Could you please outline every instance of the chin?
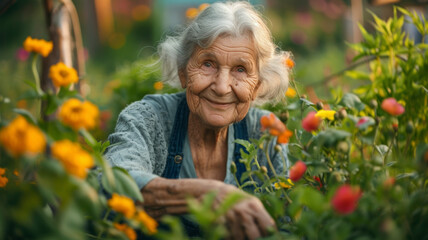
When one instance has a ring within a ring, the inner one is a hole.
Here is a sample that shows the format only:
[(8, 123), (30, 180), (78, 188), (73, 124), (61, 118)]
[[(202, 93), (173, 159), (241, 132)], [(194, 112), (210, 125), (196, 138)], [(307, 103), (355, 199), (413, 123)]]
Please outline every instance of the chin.
[(216, 129), (220, 129), (226, 127), (230, 126), (229, 125), (234, 123), (234, 121), (232, 119), (226, 118), (223, 116), (213, 115), (215, 116), (210, 115), (212, 116), (206, 116), (205, 119), (206, 124), (211, 127)]

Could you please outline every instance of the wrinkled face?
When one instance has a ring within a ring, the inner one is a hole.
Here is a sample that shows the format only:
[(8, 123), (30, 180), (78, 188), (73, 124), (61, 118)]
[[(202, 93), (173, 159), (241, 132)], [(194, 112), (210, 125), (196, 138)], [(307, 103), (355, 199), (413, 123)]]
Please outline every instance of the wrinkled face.
[(180, 73), (180, 78), (182, 86), (187, 88), (187, 100), (191, 113), (199, 117), (203, 124), (211, 128), (220, 128), (225, 127), (244, 118), (248, 111), (251, 103), (256, 97), (259, 84), (257, 60), (257, 54), (252, 39), (247, 36), (238, 37), (220, 36), (209, 48), (197, 48), (189, 60), (186, 69), (186, 73)]

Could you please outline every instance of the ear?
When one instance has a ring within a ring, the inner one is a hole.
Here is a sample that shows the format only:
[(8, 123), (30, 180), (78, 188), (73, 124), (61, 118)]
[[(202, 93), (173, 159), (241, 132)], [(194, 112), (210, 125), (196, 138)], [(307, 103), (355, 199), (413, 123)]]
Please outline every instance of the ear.
[(181, 84), (181, 85), (183, 89), (187, 87), (187, 78), (185, 73), (184, 70), (179, 70), (179, 72), (178, 73)]
[(253, 101), (257, 98), (259, 90), (260, 90), (261, 86), (261, 81), (262, 80), (258, 79), (258, 82), (254, 89), (252, 96), (252, 101)]

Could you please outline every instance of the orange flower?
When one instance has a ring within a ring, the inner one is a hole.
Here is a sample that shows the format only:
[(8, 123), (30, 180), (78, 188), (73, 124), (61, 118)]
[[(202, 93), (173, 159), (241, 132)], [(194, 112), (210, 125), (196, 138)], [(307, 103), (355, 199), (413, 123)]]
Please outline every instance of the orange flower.
[(150, 234), (154, 234), (158, 231), (157, 230), (158, 223), (142, 209), (137, 210), (137, 214), (136, 219), (144, 225)]
[(134, 201), (131, 199), (125, 196), (121, 196), (115, 193), (113, 193), (112, 197), (109, 201), (108, 199), (108, 204), (113, 210), (123, 214), (125, 217), (130, 218), (134, 215), (135, 211), (136, 211)]
[(210, 4), (206, 3), (204, 3), (200, 5), (198, 9), (199, 9), (200, 13), (201, 12), (206, 9), (206, 8), (210, 6)]
[(291, 130), (285, 129), (277, 138), (277, 143), (280, 144), (284, 144), (288, 143), (290, 138), (293, 134)]
[(268, 116), (266, 115), (261, 117), (260, 122), (261, 120), (262, 131), (266, 130), (264, 129), (269, 129), (271, 135), (278, 136), (284, 131), (286, 130), (286, 128), (284, 124), (272, 113), (271, 112)]
[(276, 117), (272, 112), (268, 115), (262, 116), (260, 120), (261, 126), (261, 130), (263, 131), (267, 129), (269, 129), (269, 133), (274, 136), (277, 136), (277, 143), (280, 144), (284, 144), (289, 142), (289, 138), (292, 136), (292, 132), (287, 129), (283, 122)]
[(159, 81), (157, 82), (155, 82), (153, 86), (155, 90), (159, 90), (158, 91), (163, 89), (164, 85), (163, 86), (163, 82)]
[(23, 45), (24, 49), (28, 52), (35, 52), (40, 54), (44, 57), (46, 57), (49, 55), (53, 48), (53, 44), (50, 40), (49, 42), (42, 39), (34, 39), (30, 37), (27, 37)]
[(191, 20), (195, 18), (197, 18), (195, 17), (199, 14), (199, 10), (195, 8), (190, 8), (186, 10), (186, 14), (185, 12), (187, 18)]
[(1, 176), (4, 175), (6, 171), (6, 169), (4, 168), (0, 168), (0, 188), (2, 188), (6, 186), (8, 182), (8, 178), (6, 177)]
[(93, 159), (89, 153), (82, 149), (78, 143), (71, 142), (70, 140), (62, 140), (54, 143), (51, 148), (52, 154), (55, 158), (61, 162), (68, 173), (82, 179), (86, 179), (88, 169), (94, 166), (94, 162)]
[(76, 130), (81, 128), (90, 129), (95, 127), (97, 123), (98, 119), (99, 111), (97, 107), (93, 104), (87, 101), (81, 102), (80, 100), (72, 98), (65, 102), (61, 107), (59, 113), (59, 118), (64, 124), (69, 126)]
[(22, 116), (18, 116), (7, 126), (0, 130), (0, 142), (5, 148), (12, 156), (17, 157), (26, 154), (31, 155), (35, 155), (40, 153), (44, 151), (46, 146), (46, 140), (44, 135), (42, 131), (38, 128), (28, 123), (26, 119)]
[(79, 78), (78, 77), (76, 70), (73, 68), (68, 67), (68, 66), (61, 62), (51, 66), (49, 72), (49, 77), (52, 79), (53, 83), (56, 87), (67, 86), (72, 83), (77, 83)]
[(287, 57), (284, 61), (284, 65), (287, 67), (291, 69), (295, 66), (295, 62), (291, 59)]
[(131, 240), (135, 240), (137, 237), (136, 232), (130, 227), (125, 224), (114, 223), (114, 227), (122, 232)]

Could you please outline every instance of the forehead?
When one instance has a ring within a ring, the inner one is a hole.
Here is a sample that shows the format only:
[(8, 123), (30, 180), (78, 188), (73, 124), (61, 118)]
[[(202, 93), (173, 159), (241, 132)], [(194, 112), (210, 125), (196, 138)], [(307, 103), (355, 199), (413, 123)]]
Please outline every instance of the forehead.
[(199, 56), (218, 57), (226, 56), (231, 57), (235, 57), (243, 59), (252, 61), (256, 61), (257, 57), (256, 49), (252, 38), (247, 35), (241, 36), (231, 36), (225, 35), (227, 36), (221, 36), (216, 39), (208, 48), (199, 48), (197, 51)]

